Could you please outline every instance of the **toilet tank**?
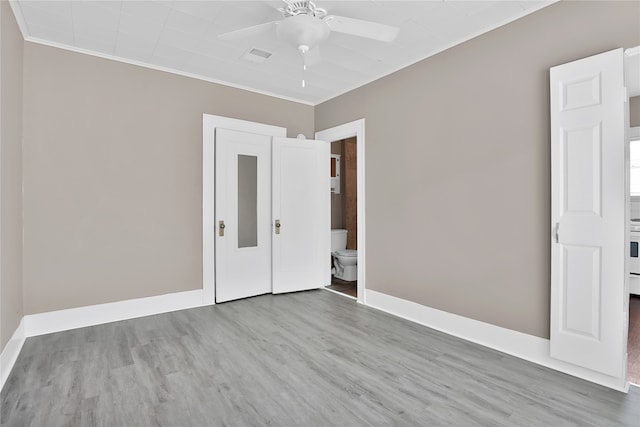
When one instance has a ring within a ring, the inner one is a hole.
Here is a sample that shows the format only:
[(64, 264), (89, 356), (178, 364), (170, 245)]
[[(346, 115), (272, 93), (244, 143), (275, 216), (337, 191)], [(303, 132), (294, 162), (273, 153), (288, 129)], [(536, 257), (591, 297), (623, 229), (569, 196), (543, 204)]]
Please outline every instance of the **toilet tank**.
[(345, 250), (347, 243), (347, 230), (343, 229), (331, 229), (331, 253), (339, 250)]

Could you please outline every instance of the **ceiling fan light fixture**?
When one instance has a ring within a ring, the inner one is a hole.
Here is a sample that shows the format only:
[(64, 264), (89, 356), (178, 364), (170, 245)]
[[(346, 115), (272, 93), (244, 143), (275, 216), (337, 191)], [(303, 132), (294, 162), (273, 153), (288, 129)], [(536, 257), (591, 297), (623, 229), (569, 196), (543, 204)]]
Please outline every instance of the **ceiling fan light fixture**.
[(330, 30), (327, 24), (322, 20), (313, 16), (301, 14), (284, 19), (277, 27), (277, 35), (291, 44), (295, 47), (300, 50), (302, 46), (306, 46), (307, 50), (312, 48), (329, 36)]

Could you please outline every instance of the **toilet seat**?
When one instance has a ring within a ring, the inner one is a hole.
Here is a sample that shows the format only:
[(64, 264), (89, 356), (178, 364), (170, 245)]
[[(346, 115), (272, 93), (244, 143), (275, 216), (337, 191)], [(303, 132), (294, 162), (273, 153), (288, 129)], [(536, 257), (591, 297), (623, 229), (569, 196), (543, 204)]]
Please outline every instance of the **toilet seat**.
[(357, 250), (345, 249), (347, 250), (340, 250), (335, 252), (336, 257), (337, 256), (346, 257), (357, 257)]

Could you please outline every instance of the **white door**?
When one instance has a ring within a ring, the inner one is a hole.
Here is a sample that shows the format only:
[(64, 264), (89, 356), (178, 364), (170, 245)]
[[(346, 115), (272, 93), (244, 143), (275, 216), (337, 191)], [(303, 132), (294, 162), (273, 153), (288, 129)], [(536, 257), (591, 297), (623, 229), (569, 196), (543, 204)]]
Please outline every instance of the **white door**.
[(551, 346), (550, 351), (552, 357), (618, 378), (625, 376), (626, 342), (624, 338), (625, 269), (626, 242), (625, 235), (626, 218), (625, 169), (625, 109), (623, 49), (608, 52), (552, 68), (550, 72), (551, 96), (552, 214)]
[(261, 135), (217, 128), (215, 136), (215, 223), (216, 229), (215, 246), (216, 303), (263, 294), (271, 292), (271, 236), (270, 229), (271, 207), (270, 203), (271, 197), (271, 136)]
[(329, 144), (321, 141), (290, 139), (275, 137), (273, 141), (272, 168), (273, 242), (273, 293), (282, 293), (323, 287), (330, 283), (330, 172), (329, 168), (330, 150)]

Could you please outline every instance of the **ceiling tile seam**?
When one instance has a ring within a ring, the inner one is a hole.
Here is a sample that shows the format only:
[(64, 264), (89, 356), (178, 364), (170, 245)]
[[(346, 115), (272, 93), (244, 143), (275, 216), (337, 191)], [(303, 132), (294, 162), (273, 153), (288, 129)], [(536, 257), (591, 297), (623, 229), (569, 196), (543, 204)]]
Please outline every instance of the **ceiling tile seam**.
[[(193, 55), (195, 54), (199, 54), (200, 53), (196, 52), (196, 47), (200, 45), (206, 38), (206, 31), (204, 31), (195, 39), (197, 40), (195, 44), (193, 44), (188, 48), (184, 48), (177, 46), (173, 46), (175, 47), (185, 51)], [(172, 9), (170, 10), (174, 10), (176, 9)], [(180, 30), (175, 30), (178, 31)]]
[(537, 11), (553, 4), (561, 0), (553, 0), (550, 2), (541, 4), (531, 8), (524, 10), (519, 14), (500, 21), (494, 25), (488, 26), (467, 36), (457, 40), (437, 49), (421, 59), (413, 60), (393, 68), (385, 75), (372, 78), (366, 81), (352, 85), (346, 90), (337, 95), (327, 98), (319, 100), (315, 105), (319, 105), (359, 88), (390, 75), (403, 69), (416, 64), (429, 58), (481, 35), (487, 33)]
[(164, 21), (162, 25), (162, 28), (157, 38), (153, 49), (151, 53), (152, 58), (155, 55), (161, 36), (165, 30), (168, 19), (172, 9), (170, 7), (169, 9), (165, 17), (164, 16)]
[(77, 45), (76, 29), (76, 25), (73, 11), (74, 5), (73, 1), (70, 5), (71, 23), (71, 29), (74, 45)]
[(242, 90), (283, 100), (310, 106), (314, 106), (319, 105), (313, 102), (301, 99), (285, 96), (267, 91), (263, 91), (255, 88), (236, 84), (221, 80), (214, 79), (204, 76), (198, 74), (181, 71), (170, 68), (124, 58), (113, 55), (92, 51), (90, 50), (41, 39), (36, 37), (28, 36), (23, 40), (42, 45), (105, 59), (145, 68), (177, 75), (233, 88)]
[(117, 50), (118, 46), (118, 42), (120, 37), (120, 26), (123, 12), (122, 11), (123, 7), (123, 3), (120, 3), (119, 13), (118, 24), (116, 30), (116, 35), (113, 49), (113, 53), (115, 54)]
[[(188, 50), (184, 51), (191, 54), (205, 57), (213, 59), (222, 63), (226, 65), (237, 65), (240, 61), (244, 61), (242, 57), (238, 58), (229, 58), (231, 59), (216, 57), (211, 57)], [(262, 68), (262, 63), (252, 63), (249, 65), (255, 68), (253, 69), (258, 69)], [(276, 71), (267, 70), (263, 72), (267, 75), (276, 75), (279, 73)], [(225, 83), (225, 85), (231, 86), (233, 85), (229, 83)], [(307, 100), (303, 102), (308, 102)]]
[[(370, 55), (367, 54), (360, 51), (356, 48), (347, 47), (336, 43), (335, 46), (336, 46), (341, 49), (342, 49), (352, 56), (360, 56), (371, 61), (371, 62), (376, 63), (380, 62), (379, 58), (374, 58)], [(342, 67), (346, 68), (351, 69), (348, 67), (344, 66)], [(395, 45), (395, 42), (390, 44)], [(325, 61), (324, 58), (323, 61)]]
[[(327, 97), (321, 97), (319, 101), (309, 101), (290, 96), (275, 94), (271, 92), (229, 82), (224, 80), (212, 78), (193, 73), (176, 70), (170, 67), (155, 65), (140, 61), (130, 60), (110, 54), (103, 54), (85, 49), (72, 47), (62, 43), (50, 42), (31, 35), (21, 10), (19, 3), (14, 0), (9, 0), (12, 9), (25, 40), (73, 51), (123, 62), (184, 76), (191, 77), (201, 80), (258, 93), (308, 105), (315, 106), (391, 74), (466, 41), (541, 9), (559, 1), (540, 2), (530, 9), (525, 9), (519, 4), (524, 10), (518, 16), (505, 19), (498, 24), (486, 27), (484, 29), (432, 52), (420, 59), (406, 63), (388, 71), (384, 75), (370, 78), (366, 81), (355, 84), (345, 89), (341, 89), (338, 93)], [(168, 12), (163, 24), (163, 30), (166, 25), (169, 14)]]

